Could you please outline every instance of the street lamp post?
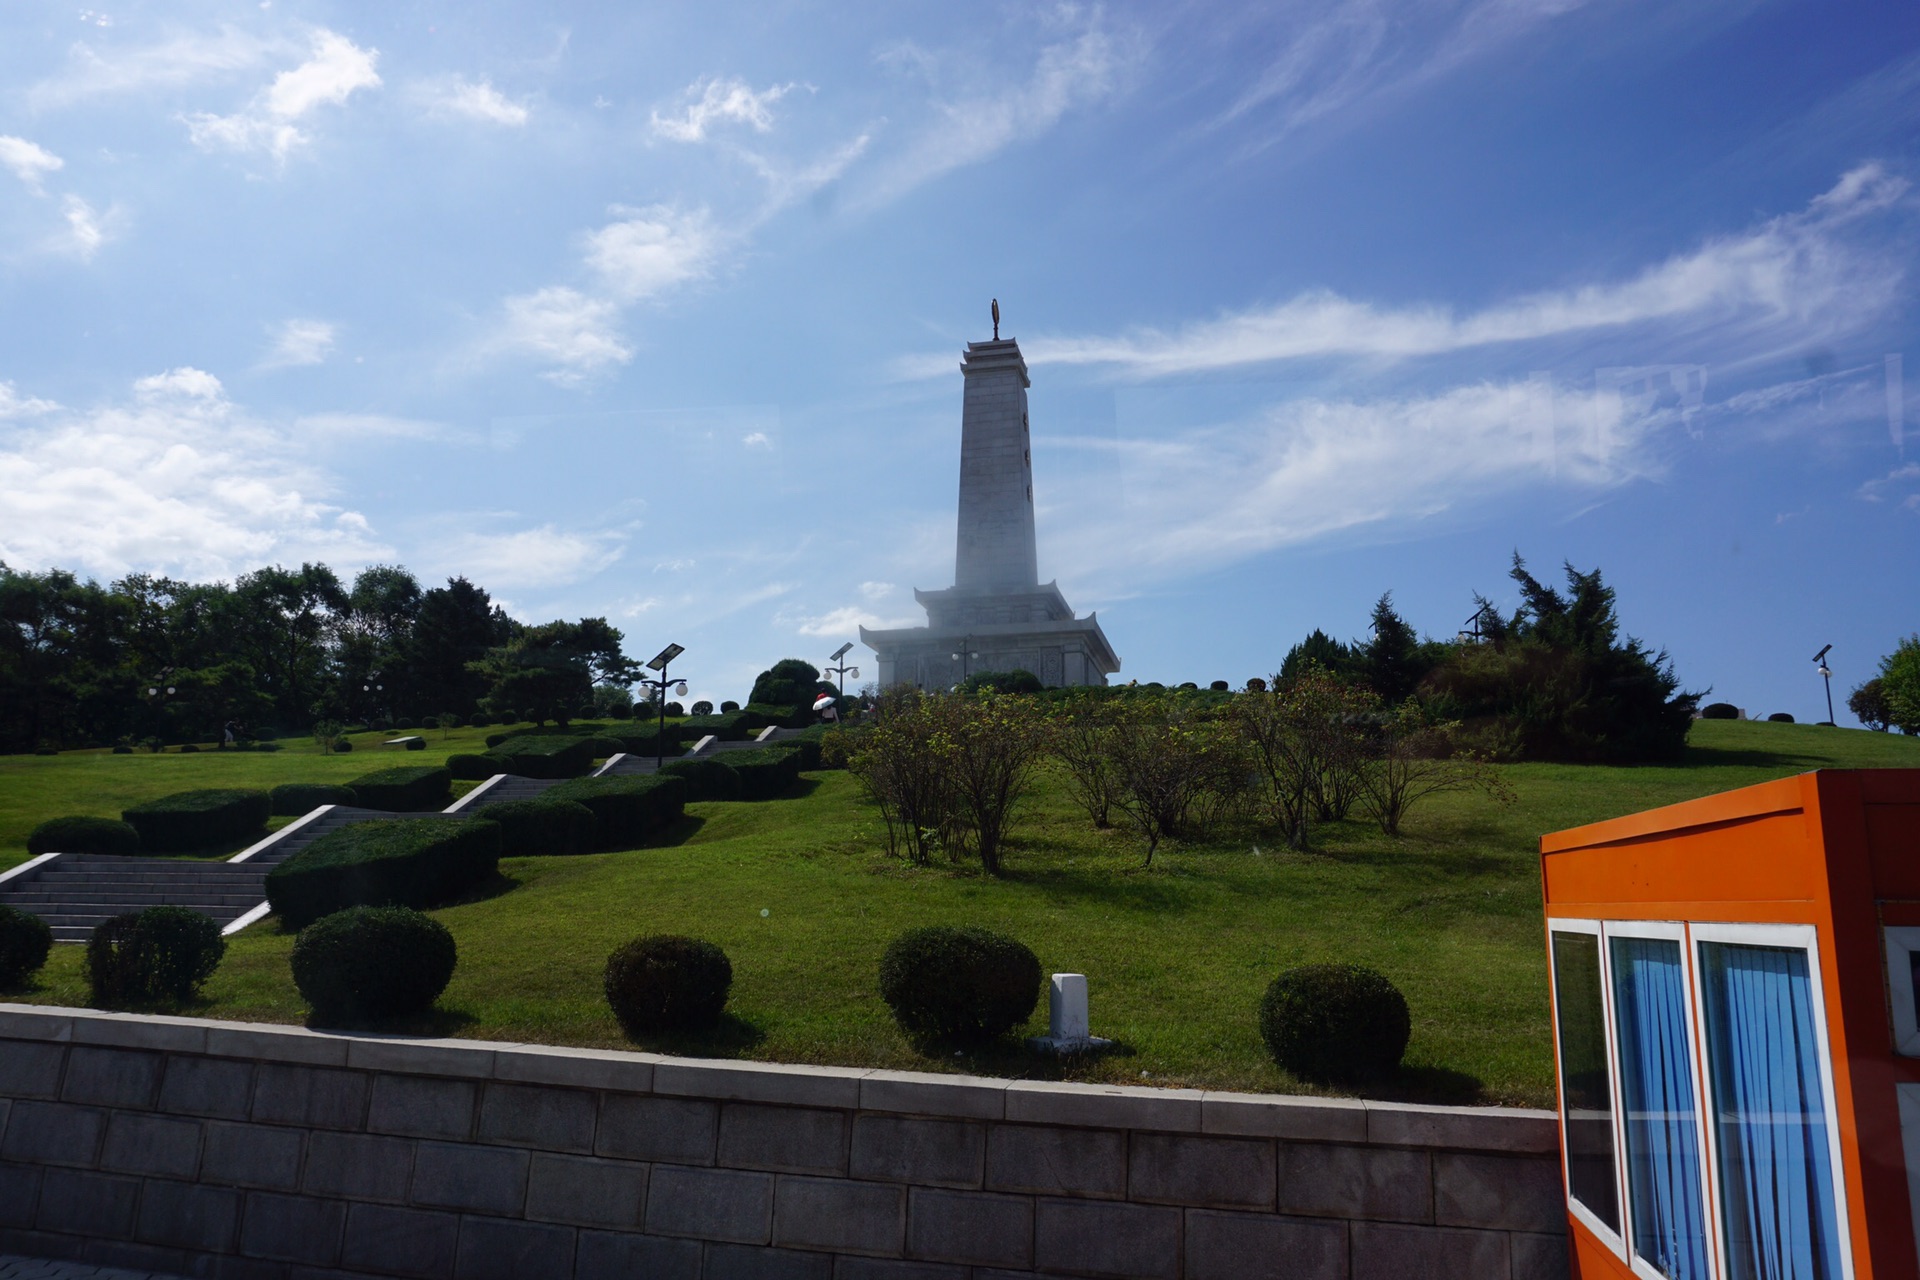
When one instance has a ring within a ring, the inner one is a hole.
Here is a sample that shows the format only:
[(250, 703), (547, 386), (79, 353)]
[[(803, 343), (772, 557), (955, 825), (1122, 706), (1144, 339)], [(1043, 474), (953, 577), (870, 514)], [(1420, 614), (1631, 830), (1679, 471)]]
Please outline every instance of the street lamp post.
[(829, 665), (824, 668), (823, 673), (838, 676), (839, 702), (844, 703), (845, 695), (844, 687), (846, 678), (850, 675), (857, 680), (860, 676), (858, 667), (844, 664), (844, 658), (853, 646), (852, 642), (846, 642), (829, 657)]
[(658, 673), (656, 678), (642, 677), (639, 682), (653, 690), (657, 708), (656, 761), (656, 773), (664, 762), (664, 725), (666, 698), (670, 685), (677, 685), (677, 693), (683, 697), (688, 693), (684, 678), (676, 682), (667, 677), (667, 666), (685, 651), (679, 644), (670, 644), (646, 664), (647, 668)]
[(1811, 659), (1816, 665), (1825, 687), (1828, 716), (1827, 724), (1832, 727), (1835, 723), (1831, 692), (1831, 670), (1825, 659), (1833, 646), (1830, 642)]
[(961, 663), (962, 667), (962, 679), (960, 683), (963, 687), (969, 677), (969, 659), (979, 659), (980, 654), (971, 648), (972, 643), (970, 634), (963, 638), (963, 645), (961, 651), (951, 655), (952, 659)]

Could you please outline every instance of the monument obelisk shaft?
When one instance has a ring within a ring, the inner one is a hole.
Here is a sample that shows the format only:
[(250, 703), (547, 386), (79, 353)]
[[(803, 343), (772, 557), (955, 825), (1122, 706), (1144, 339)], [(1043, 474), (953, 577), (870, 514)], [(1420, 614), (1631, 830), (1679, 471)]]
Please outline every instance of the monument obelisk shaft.
[(955, 587), (959, 591), (1032, 590), (1038, 585), (1030, 444), (1027, 403), (1028, 371), (1015, 340), (996, 340), (983, 343), (969, 343), (962, 366), (964, 385)]

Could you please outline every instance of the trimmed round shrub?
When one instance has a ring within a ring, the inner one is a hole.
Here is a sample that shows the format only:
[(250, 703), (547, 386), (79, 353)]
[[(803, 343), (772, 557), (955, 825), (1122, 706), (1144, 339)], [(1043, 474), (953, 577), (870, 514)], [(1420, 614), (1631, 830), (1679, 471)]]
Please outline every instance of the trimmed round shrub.
[(91, 816), (70, 816), (51, 819), (36, 826), (27, 837), (27, 852), (34, 856), (55, 852), (131, 856), (141, 854), (140, 839), (134, 827), (122, 820)]
[(85, 966), (95, 1008), (160, 1000), (184, 1001), (193, 997), (224, 956), (226, 944), (219, 927), (211, 918), (181, 906), (165, 905), (112, 917), (96, 928), (88, 941)]
[(721, 703), (719, 709), (721, 713), (729, 713), (741, 710), (741, 705), (736, 701), (728, 700)]
[(468, 722), (471, 727), (481, 728), (489, 726), (494, 722), (492, 717), (483, 712), (470, 716)]
[(682, 936), (656, 935), (635, 939), (610, 954), (604, 976), (604, 993), (617, 1019), (630, 1036), (711, 1026), (725, 1008), (733, 970), (724, 950), (712, 943)]
[(281, 747), (279, 743), (274, 741), (259, 741), (254, 744), (252, 748), (255, 752), (270, 753), (279, 751)]
[(180, 753), (185, 754), (197, 753), (201, 750), (198, 745), (193, 743), (183, 743), (180, 748)]
[(42, 967), (50, 954), (53, 940), (50, 926), (40, 917), (8, 905), (0, 904), (0, 990), (15, 989), (22, 985), (28, 977)]
[(331, 745), (331, 749), (336, 753), (350, 753), (353, 749), (352, 740), (344, 736), (335, 740)]
[(499, 761), (488, 755), (468, 753), (458, 753), (447, 756), (446, 767), (454, 780), (480, 781), (503, 771)]
[(273, 814), (280, 816), (302, 816), (323, 805), (354, 806), (356, 797), (351, 789), (342, 785), (307, 783), (287, 783), (274, 787), (269, 793)]
[(404, 743), (404, 749), (410, 751), (424, 750), (427, 744), (424, 738), (418, 737), (411, 737)]
[(501, 829), (501, 856), (565, 856), (592, 852), (596, 846), (598, 822), (593, 811), (577, 801), (539, 798), (504, 802), (487, 806), (479, 812), (484, 819), (498, 824)]
[(714, 705), (711, 701), (699, 700), (691, 704), (691, 714), (696, 717), (714, 714)]
[(1702, 719), (1725, 720), (1737, 720), (1739, 716), (1739, 709), (1732, 704), (1724, 702), (1717, 702), (1705, 706), (1700, 713)]
[(1795, 723), (1795, 719), (1790, 713), (1780, 712), (1769, 714), (1767, 718), (1768, 722), (1781, 723)]
[(290, 957), (292, 980), (313, 1011), (313, 1023), (335, 1025), (423, 1011), (430, 1008), (449, 982), (458, 961), (455, 941), (445, 926), (427, 914), (402, 906), (357, 906), (324, 917), (300, 930)]
[(880, 993), (907, 1035), (939, 1042), (976, 1043), (991, 1041), (1024, 1024), (1037, 1006), (1041, 985), (1041, 966), (1034, 952), (1016, 939), (981, 928), (934, 926), (910, 930), (892, 941), (883, 956), (879, 972)]
[(633, 709), (630, 705), (622, 703), (613, 703), (607, 708), (607, 713), (613, 720), (630, 720), (633, 716)]
[(134, 749), (131, 746), (123, 744), (119, 744), (111, 747), (111, 753), (116, 755), (123, 754), (133, 754)]
[(1380, 1078), (1398, 1067), (1410, 1037), (1410, 1014), (1404, 997), (1386, 977), (1371, 969), (1349, 964), (1316, 964), (1286, 970), (1270, 984), (1259, 1006), (1259, 1030), (1275, 1062), (1302, 1079), (1319, 1082), (1351, 1082)]
[(1231, 686), (1226, 680), (1213, 680), (1209, 686), (1210, 690), (1218, 692), (1229, 691)]

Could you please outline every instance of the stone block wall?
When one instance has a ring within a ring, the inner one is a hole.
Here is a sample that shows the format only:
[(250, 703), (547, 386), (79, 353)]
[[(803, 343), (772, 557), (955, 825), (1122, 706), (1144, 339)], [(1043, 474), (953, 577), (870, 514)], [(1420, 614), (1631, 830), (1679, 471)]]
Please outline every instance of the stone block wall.
[(1007, 1280), (1035, 1276), (1335, 1280), (1551, 1280), (1567, 1273), (1555, 1120), (1546, 1112), (1443, 1108), (745, 1063), (462, 1041), (408, 1041), (253, 1025), (0, 1005), (0, 1251), (193, 1275), (290, 1280), (327, 1277), (758, 1277), (803, 1280)]

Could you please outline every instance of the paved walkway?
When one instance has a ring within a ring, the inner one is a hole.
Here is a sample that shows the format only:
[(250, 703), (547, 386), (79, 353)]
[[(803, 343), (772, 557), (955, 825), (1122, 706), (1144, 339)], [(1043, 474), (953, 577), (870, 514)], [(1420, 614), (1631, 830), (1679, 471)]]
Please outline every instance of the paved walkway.
[(0, 1254), (0, 1280), (181, 1280), (170, 1275), (106, 1267), (83, 1263), (31, 1259), (17, 1256)]

